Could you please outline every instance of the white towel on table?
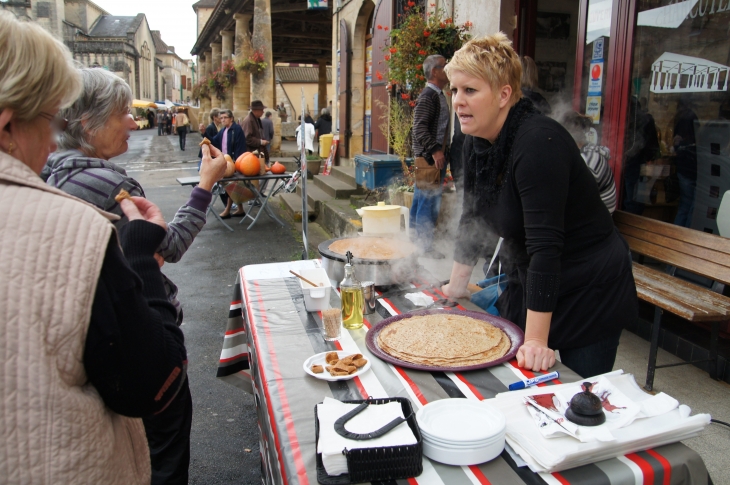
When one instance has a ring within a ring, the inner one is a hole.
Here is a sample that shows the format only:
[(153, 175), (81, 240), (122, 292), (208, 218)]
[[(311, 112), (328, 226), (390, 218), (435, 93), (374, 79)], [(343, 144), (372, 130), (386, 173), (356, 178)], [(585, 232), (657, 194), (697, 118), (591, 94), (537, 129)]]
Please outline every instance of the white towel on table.
[[(322, 461), (328, 475), (335, 476), (348, 472), (346, 459), (342, 449), (370, 448), (409, 445), (416, 444), (417, 440), (407, 423), (402, 423), (381, 437), (364, 441), (351, 440), (343, 437), (335, 431), (334, 424), (337, 419), (355, 408), (357, 404), (347, 404), (331, 398), (325, 397), (323, 403), (317, 405), (317, 413), (319, 421), (319, 440), (317, 448), (317, 452), (322, 454)], [(345, 428), (349, 431), (355, 433), (365, 433), (375, 431), (399, 417), (404, 417), (400, 402), (391, 402), (379, 405), (372, 404), (346, 423)]]

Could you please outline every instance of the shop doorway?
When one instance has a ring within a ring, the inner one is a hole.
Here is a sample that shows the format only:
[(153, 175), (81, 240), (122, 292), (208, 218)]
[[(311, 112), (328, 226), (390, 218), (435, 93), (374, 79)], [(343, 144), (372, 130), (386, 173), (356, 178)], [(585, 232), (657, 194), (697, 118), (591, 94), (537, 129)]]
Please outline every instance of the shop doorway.
[(531, 98), (543, 113), (560, 121), (564, 117), (565, 113), (574, 109), (573, 102), (576, 71), (577, 47), (581, 17), (581, 5), (586, 0), (517, 0), (516, 5), (517, 22), (514, 43), (515, 47), (520, 56), (527, 59), (522, 64), (526, 66), (526, 76), (523, 76), (523, 95)]

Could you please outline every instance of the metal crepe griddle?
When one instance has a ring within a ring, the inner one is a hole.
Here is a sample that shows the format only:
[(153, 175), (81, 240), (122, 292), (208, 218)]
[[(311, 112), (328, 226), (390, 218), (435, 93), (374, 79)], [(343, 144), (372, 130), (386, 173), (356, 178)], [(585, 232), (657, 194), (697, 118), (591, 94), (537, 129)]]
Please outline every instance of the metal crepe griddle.
[[(357, 279), (361, 281), (372, 281), (377, 286), (393, 285), (410, 281), (416, 275), (418, 264), (417, 255), (415, 251), (412, 255), (400, 258), (386, 259), (353, 258), (352, 263), (355, 269)], [(346, 239), (353, 239), (361, 236), (346, 237), (330, 239), (319, 244), (318, 249), (322, 258), (322, 264), (331, 280), (338, 282), (344, 277), (344, 266), (346, 262), (345, 255), (330, 250), (329, 246), (336, 241)]]

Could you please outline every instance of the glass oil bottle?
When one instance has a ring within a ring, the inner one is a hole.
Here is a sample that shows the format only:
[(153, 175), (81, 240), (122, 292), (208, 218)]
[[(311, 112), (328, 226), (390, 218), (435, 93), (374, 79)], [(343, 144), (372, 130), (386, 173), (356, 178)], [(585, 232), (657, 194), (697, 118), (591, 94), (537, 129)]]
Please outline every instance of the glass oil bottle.
[(349, 250), (346, 254), (347, 262), (344, 268), (344, 279), (340, 282), (342, 321), (343, 326), (347, 329), (360, 329), (363, 325), (363, 298), (362, 287), (360, 283), (356, 278), (354, 268), (351, 263), (353, 256)]

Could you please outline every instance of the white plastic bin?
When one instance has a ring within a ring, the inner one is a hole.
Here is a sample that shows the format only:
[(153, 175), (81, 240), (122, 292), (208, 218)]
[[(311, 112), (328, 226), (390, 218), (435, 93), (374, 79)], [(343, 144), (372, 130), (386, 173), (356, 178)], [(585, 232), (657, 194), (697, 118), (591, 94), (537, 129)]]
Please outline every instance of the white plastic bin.
[(316, 268), (312, 269), (303, 269), (297, 273), (318, 285), (322, 283), (322, 286), (312, 286), (300, 279), (298, 279), (303, 292), (306, 311), (311, 312), (321, 311), (330, 308), (329, 302), (332, 286), (326, 271), (321, 268)]

